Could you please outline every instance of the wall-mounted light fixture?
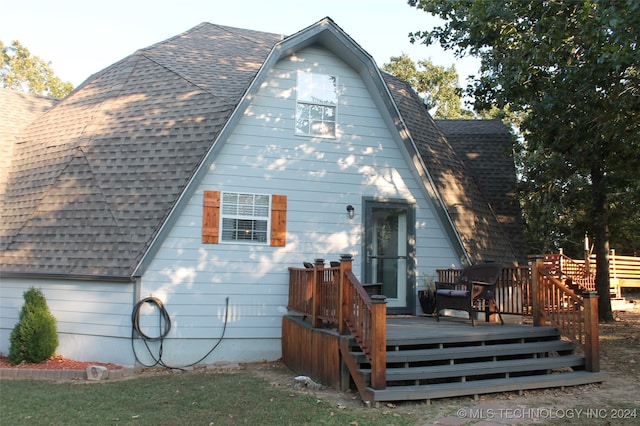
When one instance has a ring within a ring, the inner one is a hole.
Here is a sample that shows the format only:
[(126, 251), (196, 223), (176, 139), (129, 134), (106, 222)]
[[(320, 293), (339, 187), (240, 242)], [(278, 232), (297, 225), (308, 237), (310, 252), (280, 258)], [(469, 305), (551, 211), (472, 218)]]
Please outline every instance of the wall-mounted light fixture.
[(348, 205), (346, 208), (346, 209), (348, 213), (348, 217), (349, 219), (353, 219), (355, 214), (355, 210), (353, 206), (352, 205)]

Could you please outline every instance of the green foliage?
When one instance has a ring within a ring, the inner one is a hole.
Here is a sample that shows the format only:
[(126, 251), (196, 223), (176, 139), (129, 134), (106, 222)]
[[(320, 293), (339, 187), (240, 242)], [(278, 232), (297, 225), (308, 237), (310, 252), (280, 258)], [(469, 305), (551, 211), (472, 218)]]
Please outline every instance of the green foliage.
[(408, 82), (424, 101), (428, 110), (436, 109), (434, 116), (438, 118), (459, 119), (470, 119), (474, 118), (473, 112), (462, 107), (462, 89), (458, 85), (458, 75), (454, 65), (449, 68), (438, 66), (427, 60), (421, 60), (416, 64), (406, 53), (400, 56), (390, 58), (390, 62), (383, 65), (382, 70)]
[(0, 40), (0, 53), (2, 60), (2, 68), (0, 68), (0, 87), (56, 98), (62, 98), (68, 95), (73, 89), (73, 85), (68, 82), (63, 82), (60, 78), (56, 76), (48, 63), (36, 56), (32, 56), (27, 48), (23, 46), (17, 41), (13, 41), (11, 46), (5, 46)]
[(468, 94), (474, 96), (476, 109), (506, 106), (523, 117), (520, 127), (522, 137), (518, 149), (522, 167), (524, 205), (528, 219), (537, 218), (538, 222), (528, 224), (540, 240), (532, 245), (543, 248), (573, 240), (591, 229), (598, 261), (597, 287), (600, 294), (600, 319), (610, 319), (607, 255), (611, 241), (619, 252), (638, 250), (640, 235), (622, 237), (618, 229), (638, 230), (640, 192), (627, 193), (639, 187), (636, 166), (640, 160), (640, 86), (638, 47), (640, 43), (640, 4), (635, 0), (605, 1), (592, 0), (578, 1), (551, 0), (542, 2), (521, 1), (409, 0), (410, 5), (440, 17), (447, 23), (431, 30), (412, 33), (410, 37), (428, 44), (436, 42), (460, 55), (471, 54), (482, 58), (481, 74)]
[(11, 333), (10, 339), (9, 360), (11, 364), (16, 365), (24, 362), (39, 363), (53, 356), (58, 345), (58, 339), (56, 327), (56, 320), (50, 312), (44, 294), (38, 289), (32, 288), (24, 292), (25, 303), (21, 310), (18, 321)]

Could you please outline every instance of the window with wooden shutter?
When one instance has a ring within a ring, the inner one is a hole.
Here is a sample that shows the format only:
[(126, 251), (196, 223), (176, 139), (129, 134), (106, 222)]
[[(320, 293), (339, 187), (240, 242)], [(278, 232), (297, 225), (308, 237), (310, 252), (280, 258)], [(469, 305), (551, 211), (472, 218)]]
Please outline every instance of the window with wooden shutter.
[(268, 244), (272, 246), (286, 246), (286, 211), (287, 207), (286, 196), (280, 195), (267, 195), (229, 192), (205, 191), (204, 196), (203, 227), (202, 243), (217, 244), (221, 242), (235, 242), (259, 244)]
[(286, 245), (286, 222), (287, 200), (286, 196), (282, 195), (272, 195), (271, 220), (271, 232), (270, 245), (275, 246), (282, 247)]
[(217, 244), (219, 240), (220, 204), (220, 191), (204, 191), (203, 208), (202, 242), (206, 244)]

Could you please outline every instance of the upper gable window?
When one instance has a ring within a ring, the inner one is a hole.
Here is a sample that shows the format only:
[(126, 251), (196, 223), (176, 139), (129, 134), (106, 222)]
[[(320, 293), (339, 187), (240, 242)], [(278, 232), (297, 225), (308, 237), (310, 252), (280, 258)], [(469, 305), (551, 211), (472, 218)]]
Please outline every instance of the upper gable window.
[(337, 77), (323, 74), (307, 73), (298, 70), (297, 75), (296, 134), (326, 137), (335, 137), (336, 133), (337, 82)]

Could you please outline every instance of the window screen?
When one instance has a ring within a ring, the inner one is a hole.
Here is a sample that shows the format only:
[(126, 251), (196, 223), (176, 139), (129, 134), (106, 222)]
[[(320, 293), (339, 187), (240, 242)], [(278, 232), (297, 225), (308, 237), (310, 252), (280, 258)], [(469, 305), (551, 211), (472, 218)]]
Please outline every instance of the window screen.
[(268, 243), (270, 216), (270, 199), (269, 195), (250, 194), (242, 193), (223, 193), (222, 200), (222, 241), (255, 242), (264, 243)]

